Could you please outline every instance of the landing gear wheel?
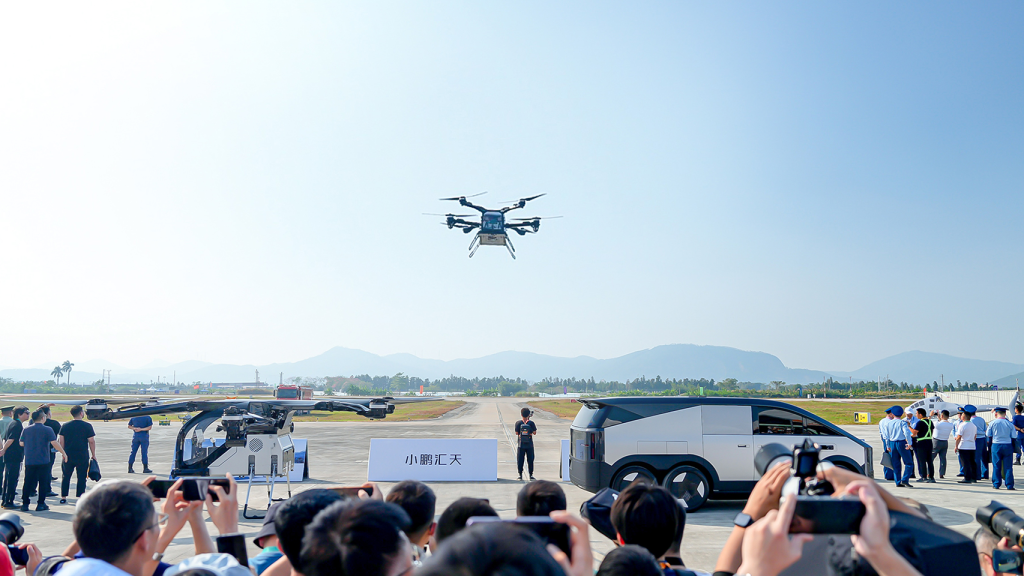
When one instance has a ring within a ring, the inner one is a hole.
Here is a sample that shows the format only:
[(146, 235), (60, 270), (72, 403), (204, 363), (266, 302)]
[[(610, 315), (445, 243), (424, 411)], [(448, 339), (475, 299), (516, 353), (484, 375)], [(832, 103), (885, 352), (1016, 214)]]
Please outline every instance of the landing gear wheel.
[(619, 471), (612, 480), (611, 484), (611, 488), (620, 492), (637, 480), (652, 485), (657, 484), (656, 479), (651, 471), (641, 466), (627, 466)]
[(666, 475), (662, 485), (670, 491), (686, 508), (688, 512), (692, 512), (704, 505), (710, 495), (710, 486), (703, 472), (692, 466), (682, 465), (673, 469)]

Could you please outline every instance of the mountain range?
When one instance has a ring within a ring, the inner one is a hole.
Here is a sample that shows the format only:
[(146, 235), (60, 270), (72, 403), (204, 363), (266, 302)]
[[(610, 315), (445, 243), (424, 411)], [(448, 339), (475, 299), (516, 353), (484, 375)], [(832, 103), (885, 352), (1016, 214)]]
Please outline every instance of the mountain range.
[[(671, 344), (635, 352), (611, 359), (598, 359), (586, 356), (567, 358), (526, 352), (506, 351), (478, 358), (445, 361), (419, 358), (409, 354), (378, 355), (355, 349), (336, 347), (316, 356), (295, 362), (263, 365), (236, 365), (189, 361), (172, 364), (157, 360), (137, 369), (128, 369), (100, 360), (77, 363), (71, 374), (72, 382), (85, 383), (100, 380), (103, 368), (111, 370), (111, 383), (168, 382), (172, 377), (178, 382), (254, 382), (258, 370), (260, 381), (275, 383), (281, 378), (321, 376), (392, 375), (401, 372), (409, 375), (433, 379), (450, 376), (475, 377), (503, 376), (536, 381), (546, 377), (583, 378), (624, 381), (641, 377), (734, 379), (743, 381), (767, 383), (775, 380), (791, 383), (819, 382), (828, 377), (868, 381), (888, 376), (892, 381), (923, 384), (935, 381), (990, 383), (1013, 387), (1015, 378), (1024, 378), (1024, 364), (970, 359), (918, 351), (905, 352), (869, 364), (853, 372), (808, 370), (788, 367), (774, 355), (726, 347), (685, 344)], [(39, 381), (51, 378), (49, 364), (28, 369), (0, 369), (0, 377), (21, 381)]]

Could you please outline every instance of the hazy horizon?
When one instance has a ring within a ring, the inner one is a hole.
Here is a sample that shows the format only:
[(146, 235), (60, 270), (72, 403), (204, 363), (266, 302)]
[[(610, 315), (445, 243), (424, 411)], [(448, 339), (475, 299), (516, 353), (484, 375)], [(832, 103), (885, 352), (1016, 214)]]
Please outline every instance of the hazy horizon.
[[(441, 4), (379, 2), (276, 4), (11, 4), (0, 8), (0, 69), (7, 80), (0, 111), (0, 272), (0, 366), (21, 368), (63, 359), (103, 359), (124, 366), (191, 360), (258, 365), (309, 358), (335, 346), (448, 360), (516, 350), (566, 357), (611, 358), (675, 341), (775, 354), (789, 367), (850, 372), (881, 358), (912, 350), (1023, 364), (1024, 260), (1024, 3), (930, 5), (594, 3), (482, 4), (458, 1)], [(486, 191), (483, 205), (548, 192), (518, 215), (560, 216), (529, 237), (513, 236), (519, 260), (492, 246), (467, 259), (469, 238), (420, 213), (455, 209), (437, 198)]]

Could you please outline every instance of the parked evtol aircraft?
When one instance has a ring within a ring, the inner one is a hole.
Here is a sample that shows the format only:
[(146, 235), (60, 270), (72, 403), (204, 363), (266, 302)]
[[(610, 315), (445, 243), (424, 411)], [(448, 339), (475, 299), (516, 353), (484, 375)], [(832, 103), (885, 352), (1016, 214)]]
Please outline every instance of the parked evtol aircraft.
[(872, 449), (868, 444), (826, 421), (798, 407), (772, 400), (686, 397), (612, 397), (581, 400), (582, 406), (571, 427), (570, 458), (570, 479), (576, 485), (593, 493), (607, 486), (620, 491), (638, 478), (664, 485), (692, 512), (714, 496), (741, 497), (750, 493), (759, 477), (754, 468), (754, 457), (763, 445), (773, 443), (795, 446), (808, 439), (821, 446), (824, 461), (873, 477)]

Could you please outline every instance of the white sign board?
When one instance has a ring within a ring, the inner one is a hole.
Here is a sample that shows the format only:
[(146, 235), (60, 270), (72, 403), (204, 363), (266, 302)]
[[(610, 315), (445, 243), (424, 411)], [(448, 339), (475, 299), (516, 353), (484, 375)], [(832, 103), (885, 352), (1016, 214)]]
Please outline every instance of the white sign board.
[(368, 467), (368, 481), (400, 481), (409, 479), (424, 481), (497, 481), (497, 439), (371, 439)]
[(563, 482), (571, 482), (569, 466), (570, 466), (570, 440), (561, 440), (561, 476)]

